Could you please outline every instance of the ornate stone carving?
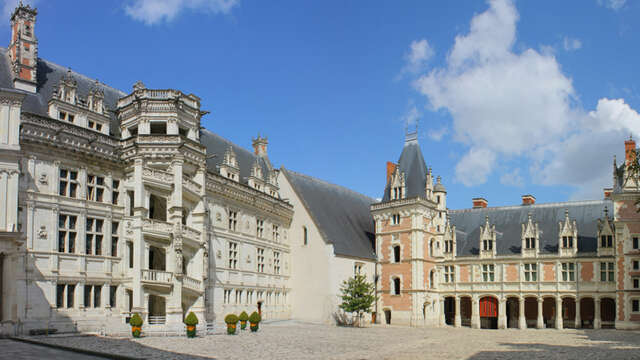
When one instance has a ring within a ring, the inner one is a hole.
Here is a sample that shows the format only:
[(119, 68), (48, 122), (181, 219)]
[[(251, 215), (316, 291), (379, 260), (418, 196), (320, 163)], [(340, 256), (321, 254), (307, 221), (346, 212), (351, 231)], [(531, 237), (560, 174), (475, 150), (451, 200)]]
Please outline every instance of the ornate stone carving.
[(217, 259), (221, 259), (222, 258), (222, 254), (221, 250), (218, 249), (216, 253), (216, 257)]
[(176, 269), (175, 273), (178, 274), (182, 274), (183, 261), (183, 257), (182, 252), (180, 249), (176, 249)]
[(47, 230), (45, 225), (42, 225), (38, 231), (38, 238), (41, 240), (46, 240), (48, 236)]
[(38, 179), (38, 180), (40, 184), (44, 185), (48, 185), (48, 175), (45, 173), (41, 173)]

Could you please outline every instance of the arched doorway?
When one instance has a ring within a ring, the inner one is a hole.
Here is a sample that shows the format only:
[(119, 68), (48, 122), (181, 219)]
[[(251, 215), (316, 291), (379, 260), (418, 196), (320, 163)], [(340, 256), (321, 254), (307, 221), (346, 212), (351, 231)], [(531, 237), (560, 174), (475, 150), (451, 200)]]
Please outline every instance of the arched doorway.
[(498, 329), (498, 300), (493, 297), (488, 296), (480, 299), (479, 304), (480, 326), (485, 329)]
[(593, 328), (593, 324), (595, 311), (595, 306), (593, 298), (584, 298), (580, 300), (580, 308), (581, 328)]
[(448, 325), (454, 325), (455, 317), (455, 298), (453, 297), (446, 297), (444, 302), (444, 306), (445, 322)]
[(386, 324), (391, 324), (391, 310), (389, 309), (384, 309), (385, 321)]
[(576, 306), (575, 299), (568, 297), (562, 299), (562, 308), (563, 328), (575, 328)]
[(615, 328), (615, 300), (611, 298), (602, 298), (600, 303), (601, 325), (602, 328)]
[(538, 303), (537, 298), (533, 297), (526, 297), (525, 300), (525, 316), (526, 324), (527, 328), (536, 328), (537, 324), (538, 307)]

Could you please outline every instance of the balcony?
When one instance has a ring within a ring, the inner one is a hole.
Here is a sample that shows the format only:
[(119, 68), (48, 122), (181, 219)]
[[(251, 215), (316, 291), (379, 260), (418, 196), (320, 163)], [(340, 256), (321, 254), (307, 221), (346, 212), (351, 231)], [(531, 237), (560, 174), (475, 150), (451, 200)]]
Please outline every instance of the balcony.
[(201, 292), (202, 290), (202, 281), (188, 276), (184, 276), (183, 279), (183, 287), (192, 290), (196, 292)]
[(151, 219), (145, 218), (147, 219), (143, 219), (142, 228), (143, 234), (152, 236), (153, 237), (168, 240), (170, 239), (170, 235), (173, 231), (173, 225), (169, 223), (163, 221)]
[(170, 287), (172, 284), (173, 274), (169, 272), (159, 270), (143, 269), (141, 272), (141, 281), (146, 284), (166, 287)]
[(190, 241), (197, 247), (201, 246), (201, 232), (185, 225), (182, 225), (182, 235), (184, 240)]
[(198, 197), (199, 197), (201, 192), (202, 186), (186, 176), (183, 176), (183, 188), (189, 191), (194, 195)]

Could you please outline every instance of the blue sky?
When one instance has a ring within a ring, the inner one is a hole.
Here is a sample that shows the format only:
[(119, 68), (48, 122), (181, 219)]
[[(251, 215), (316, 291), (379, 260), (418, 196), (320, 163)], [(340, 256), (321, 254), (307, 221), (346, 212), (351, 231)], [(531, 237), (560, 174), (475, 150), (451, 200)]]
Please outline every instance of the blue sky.
[[(375, 198), (383, 196), (386, 161), (397, 161), (403, 145), (405, 123), (417, 122), (421, 147), (426, 160), (447, 187), (449, 208), (470, 207), (472, 197), (485, 196), (491, 206), (520, 204), (520, 195), (531, 193), (541, 202), (602, 198), (601, 188), (611, 186), (612, 156), (623, 157), (623, 141), (631, 134), (640, 139), (640, 96), (638, 43), (640, 3), (621, 0), (543, 1), (341, 1), (157, 0), (103, 1), (39, 0), (36, 34), (39, 40), (39, 56), (128, 92), (138, 79), (153, 88), (176, 88), (202, 97), (202, 108), (212, 112), (202, 120), (205, 127), (247, 148), (258, 133), (269, 136), (269, 156), (275, 164), (351, 188)], [(5, 19), (17, 1), (4, 1)], [(8, 18), (4, 30), (5, 43), (9, 41)]]

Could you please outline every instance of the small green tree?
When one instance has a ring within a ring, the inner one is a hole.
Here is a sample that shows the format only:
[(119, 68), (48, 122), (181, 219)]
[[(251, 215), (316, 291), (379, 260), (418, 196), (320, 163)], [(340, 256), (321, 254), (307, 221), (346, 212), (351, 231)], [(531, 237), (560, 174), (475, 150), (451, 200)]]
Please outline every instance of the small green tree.
[(372, 306), (376, 300), (374, 284), (366, 281), (366, 277), (363, 275), (355, 275), (355, 276), (344, 281), (340, 289), (342, 302), (339, 307), (346, 312), (353, 313), (357, 316), (359, 327), (362, 317), (365, 312), (370, 312)]

